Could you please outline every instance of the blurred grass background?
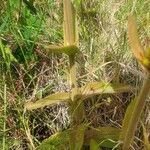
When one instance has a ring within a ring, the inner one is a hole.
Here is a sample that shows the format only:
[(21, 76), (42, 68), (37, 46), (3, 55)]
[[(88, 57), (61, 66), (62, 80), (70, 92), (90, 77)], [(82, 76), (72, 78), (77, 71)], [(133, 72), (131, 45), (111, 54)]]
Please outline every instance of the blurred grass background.
[[(45, 52), (44, 46), (52, 44), (57, 45), (63, 43), (63, 30), (62, 25), (63, 21), (62, 0), (30, 0), (30, 4), (25, 0), (1, 0), (0, 5), (0, 77), (0, 149), (18, 150), (31, 149), (38, 146), (42, 140), (54, 133), (68, 128), (69, 124), (69, 118), (66, 105), (62, 104), (30, 112), (24, 110), (23, 105), (26, 99), (38, 99), (52, 93), (59, 91), (68, 91), (67, 78), (68, 64), (68, 60), (66, 56), (62, 54), (58, 55), (52, 54), (49, 57)], [(78, 17), (78, 27), (80, 43), (80, 49), (83, 53), (77, 59), (79, 85), (83, 85), (89, 81), (102, 81), (127, 83), (135, 87), (135, 93), (128, 93), (124, 95), (100, 97), (95, 97), (90, 101), (86, 103), (87, 119), (91, 121), (92, 125), (96, 126), (100, 125), (104, 126), (108, 125), (120, 127), (124, 114), (126, 108), (132, 97), (135, 96), (140, 88), (140, 84), (143, 78), (143, 72), (141, 68), (134, 59), (128, 45), (127, 34), (127, 17), (130, 12), (134, 12), (136, 14), (139, 33), (143, 45), (149, 44), (150, 30), (150, 6), (148, 0), (133, 1), (117, 0), (82, 0), (81, 5), (76, 5)], [(150, 115), (150, 104), (147, 102), (142, 119), (147, 130), (149, 133)], [(139, 127), (135, 144), (135, 149), (140, 150), (142, 143), (142, 135)]]

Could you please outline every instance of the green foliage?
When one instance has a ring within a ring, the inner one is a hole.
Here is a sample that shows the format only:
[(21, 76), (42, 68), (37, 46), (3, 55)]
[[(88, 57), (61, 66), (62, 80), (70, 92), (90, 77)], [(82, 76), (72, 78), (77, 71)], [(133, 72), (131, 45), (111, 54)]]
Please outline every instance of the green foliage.
[(81, 7), (82, 3), (82, 0), (72, 0), (73, 5), (76, 11), (79, 11)]
[(63, 131), (65, 132), (57, 133), (53, 135), (49, 138), (43, 141), (39, 147), (38, 146), (37, 150), (57, 150), (55, 149), (60, 150), (66, 150), (68, 145), (69, 138), (68, 131)]
[(84, 134), (86, 127), (84, 124), (82, 124), (78, 126), (73, 128), (72, 130), (71, 128), (71, 131), (69, 135), (70, 139), (69, 137), (69, 144), (70, 150), (81, 150), (84, 143)]
[(99, 145), (95, 140), (91, 139), (90, 144), (90, 150), (100, 150)]
[(54, 149), (63, 150), (61, 149), (66, 150), (68, 147), (69, 149), (70, 150), (81, 150), (84, 144), (85, 145), (89, 145), (91, 150), (97, 150), (101, 148), (99, 147), (112, 148), (118, 143), (116, 141), (118, 140), (120, 132), (120, 130), (112, 127), (103, 127), (95, 128), (88, 130), (88, 126), (84, 124), (82, 124), (80, 125), (69, 129), (53, 135), (49, 138), (43, 141), (39, 147), (38, 146), (38, 150)]
[(94, 128), (86, 131), (85, 140), (85, 144), (89, 145), (91, 139), (95, 140), (98, 144), (99, 142), (99, 146), (110, 148), (112, 148), (116, 145), (119, 138), (119, 137), (121, 130), (119, 129), (107, 126), (108, 127), (104, 127)]
[(135, 99), (133, 100), (132, 100), (127, 109), (125, 115), (123, 122), (123, 128), (122, 126), (123, 129), (120, 135), (120, 140), (122, 140), (120, 141), (125, 140), (124, 138), (126, 138), (127, 141), (129, 137), (129, 136), (125, 134), (129, 133), (131, 136), (131, 131), (127, 131), (129, 130), (129, 122), (131, 117), (133, 117), (133, 111), (135, 107), (136, 99)]
[(37, 13), (36, 9), (33, 4), (33, 0), (30, 1), (24, 0), (23, 1), (26, 5), (29, 10), (33, 13), (36, 14)]
[(2, 41), (0, 39), (0, 56), (1, 54), (3, 61), (4, 59), (4, 62), (6, 65), (7, 70), (11, 69), (10, 68), (11, 63), (13, 62), (17, 62), (16, 58), (13, 56), (11, 49), (7, 46), (3, 45)]

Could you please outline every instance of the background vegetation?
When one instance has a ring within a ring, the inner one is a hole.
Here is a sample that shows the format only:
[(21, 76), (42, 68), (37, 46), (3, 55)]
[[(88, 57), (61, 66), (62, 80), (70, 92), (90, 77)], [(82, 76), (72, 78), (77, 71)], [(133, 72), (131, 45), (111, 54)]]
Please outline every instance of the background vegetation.
[[(62, 25), (63, 19), (62, 4), (62, 0), (33, 0), (33, 5), (29, 5), (27, 1), (11, 0), (2, 0), (0, 4), (0, 93), (0, 149), (12, 149), (17, 150), (26, 149), (31, 149), (38, 146), (42, 141), (58, 131), (61, 131), (69, 127), (70, 118), (69, 118), (66, 104), (61, 104), (47, 107), (29, 112), (24, 109), (24, 104), (26, 100), (36, 100), (58, 91), (69, 91), (67, 80), (68, 61), (65, 55), (61, 54), (56, 56), (55, 54), (47, 55), (45, 47), (51, 44), (63, 43), (63, 32)], [(124, 94), (100, 96), (95, 96), (89, 101), (85, 103), (87, 121), (90, 121), (93, 127), (109, 125), (120, 129), (125, 111), (132, 98), (138, 93), (144, 74), (140, 67), (132, 56), (128, 43), (127, 36), (127, 16), (131, 11), (136, 13), (138, 28), (143, 44), (149, 44), (150, 30), (150, 6), (148, 0), (133, 1), (101, 0), (103, 1), (93, 0), (82, 0), (82, 5), (76, 5), (78, 21), (80, 45), (79, 46), (82, 53), (77, 59), (79, 84), (80, 86), (90, 81), (106, 81), (112, 83), (122, 83), (129, 84), (135, 88), (129, 92)], [(147, 134), (150, 132), (150, 105), (147, 99), (147, 105), (145, 106), (141, 121)], [(136, 135), (133, 148), (139, 150), (143, 148), (143, 138), (142, 127), (139, 125)]]

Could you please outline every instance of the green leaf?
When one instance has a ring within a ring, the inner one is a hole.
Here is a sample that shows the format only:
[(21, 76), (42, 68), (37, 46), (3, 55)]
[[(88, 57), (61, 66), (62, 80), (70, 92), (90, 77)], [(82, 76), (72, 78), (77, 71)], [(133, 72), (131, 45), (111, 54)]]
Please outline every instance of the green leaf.
[(116, 147), (117, 143), (118, 145), (118, 140), (115, 141), (111, 139), (106, 139), (102, 141), (101, 140), (100, 146), (103, 147), (108, 148), (112, 148)]
[(3, 58), (6, 65), (7, 69), (10, 69), (10, 64), (13, 62), (17, 62), (16, 58), (13, 56), (11, 49), (7, 46), (3, 45), (2, 41), (0, 39), (0, 54), (2, 55), (2, 59)]
[(140, 118), (142, 112), (145, 105), (145, 102), (150, 92), (150, 75), (148, 74), (146, 78), (140, 91), (139, 96), (130, 103), (125, 114), (125, 116), (123, 122), (122, 131), (120, 135), (120, 141), (123, 142), (122, 149), (123, 150), (128, 150), (130, 146), (130, 144), (132, 144), (134, 137), (134, 136), (138, 122)]
[(55, 93), (57, 94), (53, 94), (46, 97), (35, 102), (31, 101), (26, 103), (25, 106), (26, 109), (30, 110), (39, 108), (50, 105), (62, 102), (68, 102), (70, 98), (69, 93)]
[[(37, 150), (66, 150), (69, 146), (70, 148), (70, 150), (81, 150), (83, 144), (84, 138), (85, 125), (81, 124), (83, 125), (80, 125), (71, 129), (61, 132), (57, 133), (53, 135), (49, 138), (43, 141), (39, 147), (38, 146)], [(74, 137), (73, 139), (71, 138)]]
[(91, 139), (95, 140), (97, 143), (101, 143), (100, 145), (104, 147), (111, 148), (112, 148), (116, 145), (116, 141), (118, 141), (121, 130), (116, 128), (110, 127), (98, 127), (100, 128), (95, 128), (88, 130), (85, 131), (85, 144), (87, 145), (89, 144)]
[(70, 147), (70, 150), (81, 150), (82, 147), (84, 142), (84, 134), (86, 127), (84, 124), (82, 124), (78, 126), (73, 128), (72, 130), (71, 128), (70, 137), (69, 143)]
[(82, 0), (72, 0), (72, 2), (74, 6), (74, 7), (76, 10), (76, 11), (80, 9), (81, 7)]
[(91, 139), (90, 144), (90, 150), (100, 150), (99, 145), (95, 140)]
[(3, 45), (3, 44), (0, 39), (0, 51), (2, 54), (3, 59), (9, 63), (15, 61), (13, 62), (17, 62), (16, 58), (13, 56), (11, 49), (7, 46)]
[[(128, 137), (129, 139), (130, 140), (131, 140), (127, 134), (128, 132), (129, 134), (130, 123), (129, 125), (132, 116), (133, 114), (134, 106), (135, 108), (136, 99), (132, 100), (132, 101), (129, 105), (126, 111), (125, 116), (123, 122), (122, 131), (120, 135), (120, 140), (123, 141), (128, 141)], [(127, 142), (126, 143), (127, 145)]]
[[(124, 92), (128, 92), (132, 90), (130, 89), (134, 89), (133, 88), (127, 85), (119, 84), (114, 84), (98, 82), (91, 82), (82, 87), (78, 89), (75, 95), (75, 96), (77, 99), (86, 100), (86, 99), (95, 95), (104, 94), (115, 94)], [(46, 97), (35, 102), (31, 101), (26, 103), (25, 106), (26, 109), (30, 110), (35, 109), (46, 106), (55, 104), (61, 102), (69, 102), (69, 101), (71, 98), (69, 93), (61, 92), (63, 93), (58, 93), (50, 95)]]
[(12, 61), (17, 62), (16, 58), (12, 55), (11, 49), (9, 47), (5, 47), (5, 50), (6, 56), (9, 62), (14, 62)]
[(64, 132), (57, 133), (53, 135), (49, 138), (43, 141), (39, 147), (38, 146), (37, 150), (66, 150), (68, 146), (69, 142), (68, 144), (69, 140), (69, 131), (62, 131)]
[(115, 94), (119, 93), (128, 92), (134, 89), (134, 88), (128, 85), (122, 84), (114, 84), (102, 82), (91, 82), (80, 88), (80, 92), (82, 93), (82, 98), (91, 97), (95, 95), (102, 94)]

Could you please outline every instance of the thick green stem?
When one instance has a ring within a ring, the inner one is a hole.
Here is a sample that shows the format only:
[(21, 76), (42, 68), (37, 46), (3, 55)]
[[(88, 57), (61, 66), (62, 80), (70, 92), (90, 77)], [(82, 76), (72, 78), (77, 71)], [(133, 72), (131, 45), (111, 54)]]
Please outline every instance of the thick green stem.
[(77, 44), (76, 41), (77, 43), (77, 36), (76, 31), (77, 33), (76, 26), (76, 14), (75, 16), (76, 12), (75, 11), (72, 3), (71, 0), (63, 0), (64, 14), (64, 44), (65, 46)]
[[(123, 130), (124, 130), (122, 135), (121, 134), (120, 140), (124, 142), (123, 143), (122, 150), (128, 150), (133, 140), (136, 128), (141, 115), (143, 109), (147, 98), (150, 91), (150, 74), (148, 74), (146, 79), (145, 80), (142, 88), (139, 95), (136, 100), (133, 106), (132, 107), (131, 113), (130, 116), (128, 123), (128, 125), (126, 124), (127, 122), (124, 124), (123, 125)], [(127, 128), (125, 127), (126, 125), (127, 127)], [(125, 131), (124, 128), (125, 128), (126, 128)]]
[(70, 77), (71, 93), (71, 98), (72, 102), (71, 100), (70, 105), (71, 109), (70, 107), (71, 119), (72, 117), (71, 121), (73, 125), (76, 125), (81, 123), (84, 117), (84, 111), (83, 100), (82, 102), (81, 97), (78, 97), (79, 93), (79, 88), (77, 87), (76, 74), (75, 58), (75, 56), (71, 56), (69, 57), (70, 63)]
[(71, 55), (70, 57), (69, 55), (70, 69), (70, 81), (71, 89), (73, 89), (77, 88), (76, 75), (76, 71), (75, 60), (75, 56)]
[[(70, 77), (69, 81), (71, 86), (70, 98), (71, 96), (70, 107), (71, 123), (74, 127), (74, 125), (79, 124), (81, 123), (83, 119), (82, 118), (84, 110), (82, 101), (78, 98), (76, 96), (78, 95), (78, 91), (76, 75), (76, 66), (75, 53), (71, 53), (71, 55), (69, 55), (69, 59), (70, 67), (69, 66), (70, 73)], [(78, 37), (77, 32), (76, 12), (74, 8), (71, 0), (65, 0), (63, 1), (64, 7), (64, 46), (68, 46), (73, 45), (78, 46)]]

